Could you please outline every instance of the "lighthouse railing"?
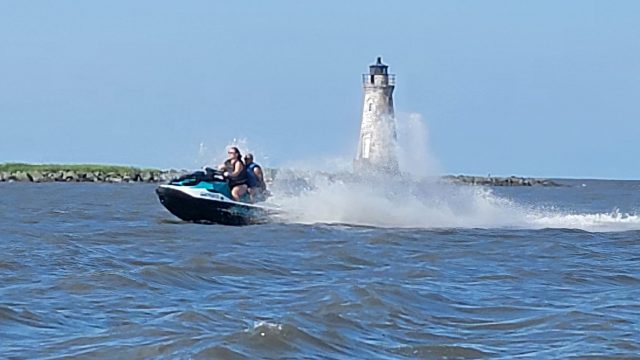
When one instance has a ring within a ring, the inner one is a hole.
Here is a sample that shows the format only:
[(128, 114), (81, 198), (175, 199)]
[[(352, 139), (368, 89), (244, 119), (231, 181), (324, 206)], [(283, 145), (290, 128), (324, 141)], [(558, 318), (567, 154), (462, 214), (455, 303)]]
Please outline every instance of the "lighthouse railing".
[(395, 86), (396, 79), (394, 74), (376, 75), (367, 74), (363, 74), (362, 77), (363, 87), (376, 87)]

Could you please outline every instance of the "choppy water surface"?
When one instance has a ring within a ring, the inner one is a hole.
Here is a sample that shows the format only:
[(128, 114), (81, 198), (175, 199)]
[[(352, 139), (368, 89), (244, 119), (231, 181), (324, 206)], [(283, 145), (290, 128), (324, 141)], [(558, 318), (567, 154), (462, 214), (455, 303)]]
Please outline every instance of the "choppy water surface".
[[(141, 359), (152, 358), (210, 358), (233, 359), (274, 358), (507, 358), (636, 357), (640, 352), (640, 264), (640, 182), (596, 182), (556, 189), (502, 189), (467, 198), (475, 206), (463, 206), (464, 195), (425, 203), (429, 206), (412, 208), (411, 221), (431, 217), (420, 227), (399, 219), (398, 226), (359, 226), (327, 223), (327, 214), (319, 212), (317, 224), (306, 208), (301, 220), (260, 226), (234, 227), (177, 222), (156, 200), (152, 186), (93, 184), (0, 184), (0, 358), (47, 358), (70, 357)], [(347, 206), (335, 210), (336, 220), (401, 218), (409, 203), (369, 202), (370, 218)], [(495, 219), (511, 212), (517, 214), (507, 219)], [(427, 212), (437, 206), (438, 214)]]

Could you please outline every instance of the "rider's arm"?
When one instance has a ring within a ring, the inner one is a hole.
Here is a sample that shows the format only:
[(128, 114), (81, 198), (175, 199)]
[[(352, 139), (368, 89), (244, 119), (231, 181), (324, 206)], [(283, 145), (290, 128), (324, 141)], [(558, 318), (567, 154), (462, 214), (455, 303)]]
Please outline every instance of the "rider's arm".
[(255, 175), (259, 182), (260, 187), (264, 190), (265, 188), (266, 190), (266, 185), (261, 167), (255, 167), (253, 170)]

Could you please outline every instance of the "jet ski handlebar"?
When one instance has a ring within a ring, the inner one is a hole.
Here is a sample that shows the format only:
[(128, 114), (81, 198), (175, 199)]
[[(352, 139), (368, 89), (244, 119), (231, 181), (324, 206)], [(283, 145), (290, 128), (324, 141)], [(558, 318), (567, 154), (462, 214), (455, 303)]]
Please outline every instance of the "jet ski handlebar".
[(222, 171), (212, 168), (206, 167), (203, 170), (199, 170), (192, 173), (183, 175), (175, 179), (170, 182), (172, 184), (180, 184), (185, 185), (196, 184), (202, 181), (207, 181), (222, 182), (226, 181)]
[(205, 177), (210, 178), (214, 180), (218, 180), (223, 181), (225, 180), (224, 172), (220, 170), (209, 167), (204, 167), (203, 172), (204, 170), (205, 176)]

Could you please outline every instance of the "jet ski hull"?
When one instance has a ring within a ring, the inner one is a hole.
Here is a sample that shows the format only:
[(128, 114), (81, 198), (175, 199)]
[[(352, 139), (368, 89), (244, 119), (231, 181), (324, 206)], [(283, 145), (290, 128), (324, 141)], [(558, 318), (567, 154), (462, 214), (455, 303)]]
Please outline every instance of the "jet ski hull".
[(206, 189), (195, 189), (182, 186), (164, 185), (160, 185), (156, 190), (159, 200), (166, 209), (174, 215), (185, 221), (223, 224), (226, 225), (242, 225), (257, 224), (269, 222), (269, 216), (273, 214), (275, 210), (260, 206), (233, 201), (221, 194), (207, 191)]

